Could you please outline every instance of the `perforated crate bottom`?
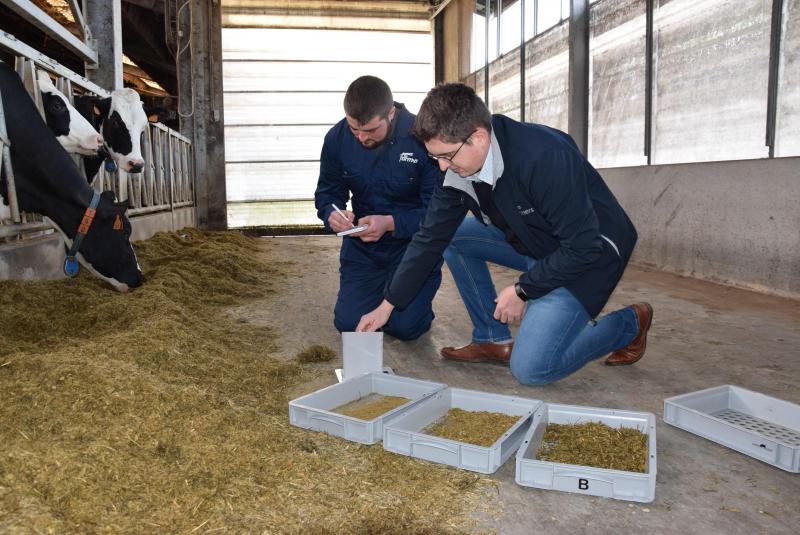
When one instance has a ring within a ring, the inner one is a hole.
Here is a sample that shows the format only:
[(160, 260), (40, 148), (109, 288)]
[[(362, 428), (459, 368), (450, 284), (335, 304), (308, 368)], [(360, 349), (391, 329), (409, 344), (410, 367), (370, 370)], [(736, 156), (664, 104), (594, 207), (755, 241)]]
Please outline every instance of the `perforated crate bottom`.
[(711, 415), (717, 418), (737, 426), (760, 434), (791, 446), (800, 446), (800, 433), (791, 429), (730, 409), (726, 409)]

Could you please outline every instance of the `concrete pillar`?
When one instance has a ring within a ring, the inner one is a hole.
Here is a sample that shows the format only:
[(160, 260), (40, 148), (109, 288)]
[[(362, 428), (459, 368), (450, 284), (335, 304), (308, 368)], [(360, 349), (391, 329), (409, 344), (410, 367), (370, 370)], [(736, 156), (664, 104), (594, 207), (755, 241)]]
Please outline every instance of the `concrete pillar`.
[(569, 21), (569, 86), (568, 109), (568, 132), (574, 140), (583, 154), (587, 156), (588, 146), (589, 81), (589, 0), (571, 0), (571, 13)]
[(122, 40), (121, 15), (121, 0), (87, 0), (85, 18), (92, 35), (92, 43), (98, 54), (98, 62), (96, 66), (86, 64), (86, 75), (88, 79), (109, 91), (122, 88), (123, 81)]
[[(227, 204), (225, 178), (221, 27), (221, 1), (191, 0), (179, 15), (178, 24), (181, 34), (178, 38), (179, 62), (179, 108), (181, 133), (193, 141), (196, 187), (195, 191), (197, 226), (202, 229), (223, 230), (227, 228)], [(188, 42), (191, 38), (191, 47), (184, 48)]]

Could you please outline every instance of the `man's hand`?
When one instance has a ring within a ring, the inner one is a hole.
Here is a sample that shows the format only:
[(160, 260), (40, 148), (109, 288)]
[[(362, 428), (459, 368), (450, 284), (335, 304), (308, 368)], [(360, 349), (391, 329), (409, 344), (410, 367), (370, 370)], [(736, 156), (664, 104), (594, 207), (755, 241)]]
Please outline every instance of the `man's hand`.
[(517, 296), (514, 285), (504, 288), (500, 293), (495, 300), (497, 304), (493, 317), (500, 322), (508, 324), (516, 324), (520, 323), (525, 311), (526, 303)]
[(330, 214), (328, 220), (328, 224), (333, 231), (338, 233), (353, 227), (353, 221), (356, 215), (352, 212), (347, 210), (342, 211), (346, 215), (347, 219), (343, 218), (335, 209)]
[(350, 236), (359, 238), (365, 242), (373, 242), (377, 241), (387, 232), (393, 232), (395, 229), (393, 216), (389, 215), (373, 215), (360, 218), (358, 222), (359, 226), (366, 224), (370, 225), (366, 230)]
[(381, 304), (374, 310), (362, 316), (360, 322), (356, 328), (356, 332), (372, 332), (376, 331), (387, 323), (395, 306), (384, 299)]

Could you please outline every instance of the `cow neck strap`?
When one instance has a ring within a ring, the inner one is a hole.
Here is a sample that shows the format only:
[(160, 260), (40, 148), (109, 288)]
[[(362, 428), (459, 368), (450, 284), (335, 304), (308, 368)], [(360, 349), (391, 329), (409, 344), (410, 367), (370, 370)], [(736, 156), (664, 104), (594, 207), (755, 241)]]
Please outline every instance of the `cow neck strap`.
[(96, 213), (96, 209), (100, 201), (100, 194), (94, 189), (92, 199), (84, 214), (74, 239), (65, 259), (64, 270), (65, 274), (70, 277), (74, 277), (78, 274), (79, 266), (76, 256), (84, 238), (87, 234), (94, 220)]

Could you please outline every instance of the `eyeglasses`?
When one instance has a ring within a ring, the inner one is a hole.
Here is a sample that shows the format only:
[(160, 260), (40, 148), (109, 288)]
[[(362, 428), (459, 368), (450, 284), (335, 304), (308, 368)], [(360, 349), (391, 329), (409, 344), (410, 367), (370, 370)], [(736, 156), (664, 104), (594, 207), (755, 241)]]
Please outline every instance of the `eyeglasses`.
[(428, 157), (436, 161), (446, 161), (452, 163), (454, 159), (460, 150), (477, 130), (474, 130), (461, 144), (455, 151), (451, 156), (438, 155), (434, 155), (429, 152)]

